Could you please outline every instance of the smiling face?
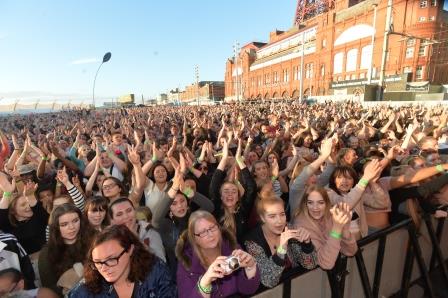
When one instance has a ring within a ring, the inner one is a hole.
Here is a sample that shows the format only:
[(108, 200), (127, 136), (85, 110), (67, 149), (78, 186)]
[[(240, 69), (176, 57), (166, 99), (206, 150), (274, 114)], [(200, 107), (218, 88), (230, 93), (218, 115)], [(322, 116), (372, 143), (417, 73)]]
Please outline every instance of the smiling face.
[(105, 218), (106, 214), (106, 211), (100, 208), (95, 206), (87, 211), (87, 217), (89, 222), (91, 226), (96, 227), (94, 228), (100, 227)]
[(136, 222), (136, 216), (134, 207), (127, 201), (117, 203), (112, 206), (112, 221), (111, 219), (112, 224), (117, 225), (125, 225), (127, 226), (129, 230), (133, 231), (135, 230)]
[(106, 198), (115, 198), (119, 196), (121, 191), (121, 189), (113, 179), (105, 179), (104, 181), (103, 179), (102, 189), (103, 193)]
[(63, 240), (65, 244), (72, 244), (76, 242), (77, 238), (80, 228), (80, 220), (79, 215), (75, 212), (71, 213), (68, 213), (64, 214), (59, 217), (59, 227), (61, 235), (61, 237)]
[(354, 179), (350, 175), (341, 173), (341, 174), (335, 177), (335, 185), (338, 190), (342, 193), (347, 193), (350, 191), (354, 184)]
[(221, 189), (221, 199), (224, 206), (228, 208), (234, 208), (236, 205), (238, 201), (239, 197), (238, 191), (238, 187), (232, 183), (224, 183)]
[(170, 210), (174, 216), (178, 218), (182, 218), (186, 215), (188, 208), (187, 199), (186, 201), (185, 195), (177, 193), (170, 207)]
[(130, 248), (120, 256), (124, 249), (117, 240), (108, 240), (96, 246), (92, 251), (92, 260), (95, 262), (104, 262), (113, 258), (118, 258), (118, 263), (114, 266), (108, 266), (104, 264), (96, 267), (98, 271), (103, 277), (106, 281), (113, 284), (119, 280), (126, 280), (129, 274), (130, 268), (131, 257), (133, 250), (133, 246)]
[(254, 173), (256, 178), (259, 179), (266, 179), (268, 176), (268, 165), (264, 162), (257, 162), (254, 166)]
[(154, 180), (158, 183), (162, 183), (166, 182), (167, 178), (167, 173), (166, 169), (162, 166), (157, 166), (154, 170)]
[(280, 235), (285, 228), (286, 224), (286, 214), (283, 205), (280, 203), (275, 203), (271, 204), (263, 204), (263, 212), (260, 216), (264, 224), (264, 227), (272, 233), (276, 235)]
[(324, 199), (320, 193), (316, 191), (312, 191), (308, 196), (306, 203), (306, 206), (308, 210), (310, 217), (316, 220), (320, 220), (325, 214), (326, 210), (326, 204)]
[(23, 195), (16, 200), (16, 203), (14, 207), (14, 214), (15, 218), (19, 221), (21, 221), (29, 219), (33, 216), (33, 212), (27, 199)]
[(357, 154), (356, 153), (353, 149), (350, 149), (344, 156), (344, 161), (349, 165), (353, 166), (358, 158)]

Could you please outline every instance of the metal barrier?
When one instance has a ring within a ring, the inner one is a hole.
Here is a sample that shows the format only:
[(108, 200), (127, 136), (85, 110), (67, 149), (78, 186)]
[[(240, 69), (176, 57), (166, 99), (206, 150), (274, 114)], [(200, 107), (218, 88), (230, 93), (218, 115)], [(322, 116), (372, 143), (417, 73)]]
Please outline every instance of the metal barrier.
[[(392, 265), (385, 262), (385, 252), (390, 253), (391, 248), (396, 248), (400, 249), (400, 245), (405, 248), (402, 255), (398, 252), (401, 259), (389, 256), (389, 263), (395, 264), (404, 262), (403, 266), (394, 266), (395, 271), (401, 268), (401, 283), (396, 281), (387, 284), (386, 296), (407, 297), (411, 286), (418, 283), (423, 285), (425, 297), (436, 297), (433, 285), (428, 275), (436, 269), (441, 271), (445, 282), (438, 286), (444, 286), (448, 288), (448, 271), (440, 244), (443, 240), (448, 248), (448, 233), (443, 233), (445, 219), (438, 219), (437, 230), (434, 232), (433, 221), (429, 215), (423, 215), (424, 229), (419, 229), (423, 232), (418, 233), (413, 221), (408, 219), (372, 234), (358, 241), (359, 250), (354, 258), (348, 258), (340, 255), (334, 268), (328, 272), (317, 269), (301, 274), (294, 275), (275, 288), (256, 293), (255, 297), (282, 297), (286, 298), (299, 296), (304, 297), (330, 297), (334, 298), (351, 297), (362, 297), (375, 298), (380, 296), (380, 288), (385, 281), (389, 281), (397, 277), (394, 272), (388, 272), (387, 279), (383, 279), (384, 265)], [(421, 242), (425, 240), (424, 236), (429, 236), (430, 244), (422, 249)], [(369, 271), (366, 266), (366, 260), (368, 260), (373, 277), (373, 283), (369, 279)], [(420, 274), (413, 272), (414, 259), (416, 260)], [(358, 271), (358, 274), (350, 274), (350, 272)], [(360, 282), (362, 289), (357, 290)], [(352, 259), (356, 260), (356, 267), (353, 263)], [(367, 259), (363, 253), (368, 252)], [(391, 247), (385, 248), (388, 243)], [(377, 244), (376, 250), (373, 244)], [(428, 259), (425, 263), (425, 255)], [(426, 264), (429, 263), (429, 271)], [(443, 251), (448, 252), (447, 248)]]

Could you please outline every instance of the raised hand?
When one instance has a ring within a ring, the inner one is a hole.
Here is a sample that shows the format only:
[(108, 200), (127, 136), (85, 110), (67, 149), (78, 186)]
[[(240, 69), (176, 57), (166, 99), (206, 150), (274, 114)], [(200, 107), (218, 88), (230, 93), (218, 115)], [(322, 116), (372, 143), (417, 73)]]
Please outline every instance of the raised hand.
[(140, 155), (138, 154), (137, 145), (133, 146), (127, 145), (128, 153), (128, 158), (132, 165), (136, 166), (141, 165)]
[(372, 159), (367, 165), (364, 170), (364, 175), (363, 173), (362, 179), (369, 181), (378, 176), (379, 176), (382, 170), (381, 166), (378, 160), (376, 159)]
[(352, 212), (349, 207), (348, 204), (344, 203), (340, 203), (336, 205), (335, 205), (330, 209), (330, 213), (332, 214), (333, 221), (333, 225), (332, 229), (334, 232), (341, 233), (342, 230), (345, 225), (351, 221), (352, 216)]
[(333, 142), (334, 142), (333, 138), (329, 138), (331, 139), (326, 139), (322, 141), (321, 148), (321, 154), (322, 156), (327, 158), (331, 155), (333, 147)]
[(70, 182), (69, 179), (65, 166), (64, 165), (63, 169), (57, 171), (57, 175), (56, 177), (58, 181), (65, 185), (66, 185)]
[(10, 193), (14, 192), (15, 188), (15, 179), (13, 179), (11, 183), (9, 182), (8, 177), (7, 175), (2, 172), (0, 172), (0, 189), (4, 192), (10, 192)]

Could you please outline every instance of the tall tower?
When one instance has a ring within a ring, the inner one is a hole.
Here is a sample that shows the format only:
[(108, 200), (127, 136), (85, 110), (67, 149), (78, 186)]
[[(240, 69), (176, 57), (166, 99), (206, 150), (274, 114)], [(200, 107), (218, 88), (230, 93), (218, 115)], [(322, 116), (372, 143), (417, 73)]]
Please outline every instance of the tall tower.
[(315, 16), (326, 12), (334, 7), (334, 0), (297, 0), (297, 6), (294, 21), (294, 25), (297, 26), (307, 20)]

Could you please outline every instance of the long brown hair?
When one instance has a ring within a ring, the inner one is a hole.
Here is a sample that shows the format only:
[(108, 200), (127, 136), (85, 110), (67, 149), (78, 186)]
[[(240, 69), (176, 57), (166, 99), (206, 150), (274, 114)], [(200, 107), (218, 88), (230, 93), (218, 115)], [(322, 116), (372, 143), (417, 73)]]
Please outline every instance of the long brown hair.
[(188, 244), (192, 247), (193, 251), (198, 257), (201, 264), (204, 268), (208, 268), (209, 264), (207, 264), (205, 257), (202, 251), (199, 247), (196, 242), (195, 230), (194, 229), (196, 224), (200, 219), (204, 219), (209, 222), (216, 224), (220, 230), (220, 240), (218, 246), (220, 252), (223, 238), (229, 240), (231, 245), (232, 249), (236, 249), (236, 240), (234, 234), (224, 227), (220, 228), (220, 226), (215, 217), (211, 213), (201, 210), (197, 211), (193, 212), (190, 216), (187, 229), (182, 233), (177, 242), (175, 251), (177, 259), (181, 261), (185, 268), (190, 269), (191, 265), (191, 260), (186, 259), (184, 256), (184, 247)]
[(89, 266), (85, 266), (84, 271), (85, 285), (92, 293), (97, 294), (101, 292), (102, 286), (106, 281), (100, 273), (96, 270), (92, 269), (93, 261), (91, 260), (93, 248), (94, 249), (101, 244), (108, 241), (113, 240), (117, 241), (123, 249), (128, 249), (133, 245), (133, 251), (130, 257), (130, 271), (127, 280), (131, 282), (144, 281), (148, 272), (150, 272), (154, 263), (155, 259), (154, 255), (148, 251), (142, 243), (133, 232), (132, 232), (124, 225), (114, 225), (108, 227), (96, 235), (90, 248), (87, 255), (88, 257)]
[(102, 223), (101, 224), (101, 228), (103, 228), (109, 225), (108, 206), (108, 201), (106, 198), (99, 196), (95, 196), (87, 200), (85, 205), (84, 212), (83, 212), (85, 217), (88, 218), (88, 211), (95, 211), (97, 210), (106, 212), (105, 217)]
[[(59, 276), (68, 269), (71, 268), (74, 263), (80, 262), (84, 263), (86, 254), (92, 238), (95, 232), (90, 226), (85, 218), (77, 207), (70, 203), (66, 203), (57, 207), (52, 211), (49, 223), (48, 257), (50, 262), (54, 266), (56, 274)], [(71, 213), (75, 213), (78, 215), (80, 222), (80, 226), (75, 243), (69, 246), (65, 244), (60, 231), (59, 220), (61, 216)], [(70, 246), (74, 248), (69, 250)]]
[(322, 197), (326, 204), (324, 217), (326, 218), (330, 218), (331, 216), (330, 210), (331, 208), (331, 202), (326, 189), (322, 187), (316, 186), (310, 186), (303, 196), (297, 209), (294, 213), (294, 218), (295, 218), (302, 214), (309, 220), (314, 223), (314, 220), (310, 217), (309, 212), (307, 205), (307, 201), (310, 194), (310, 193), (315, 192), (319, 193)]

